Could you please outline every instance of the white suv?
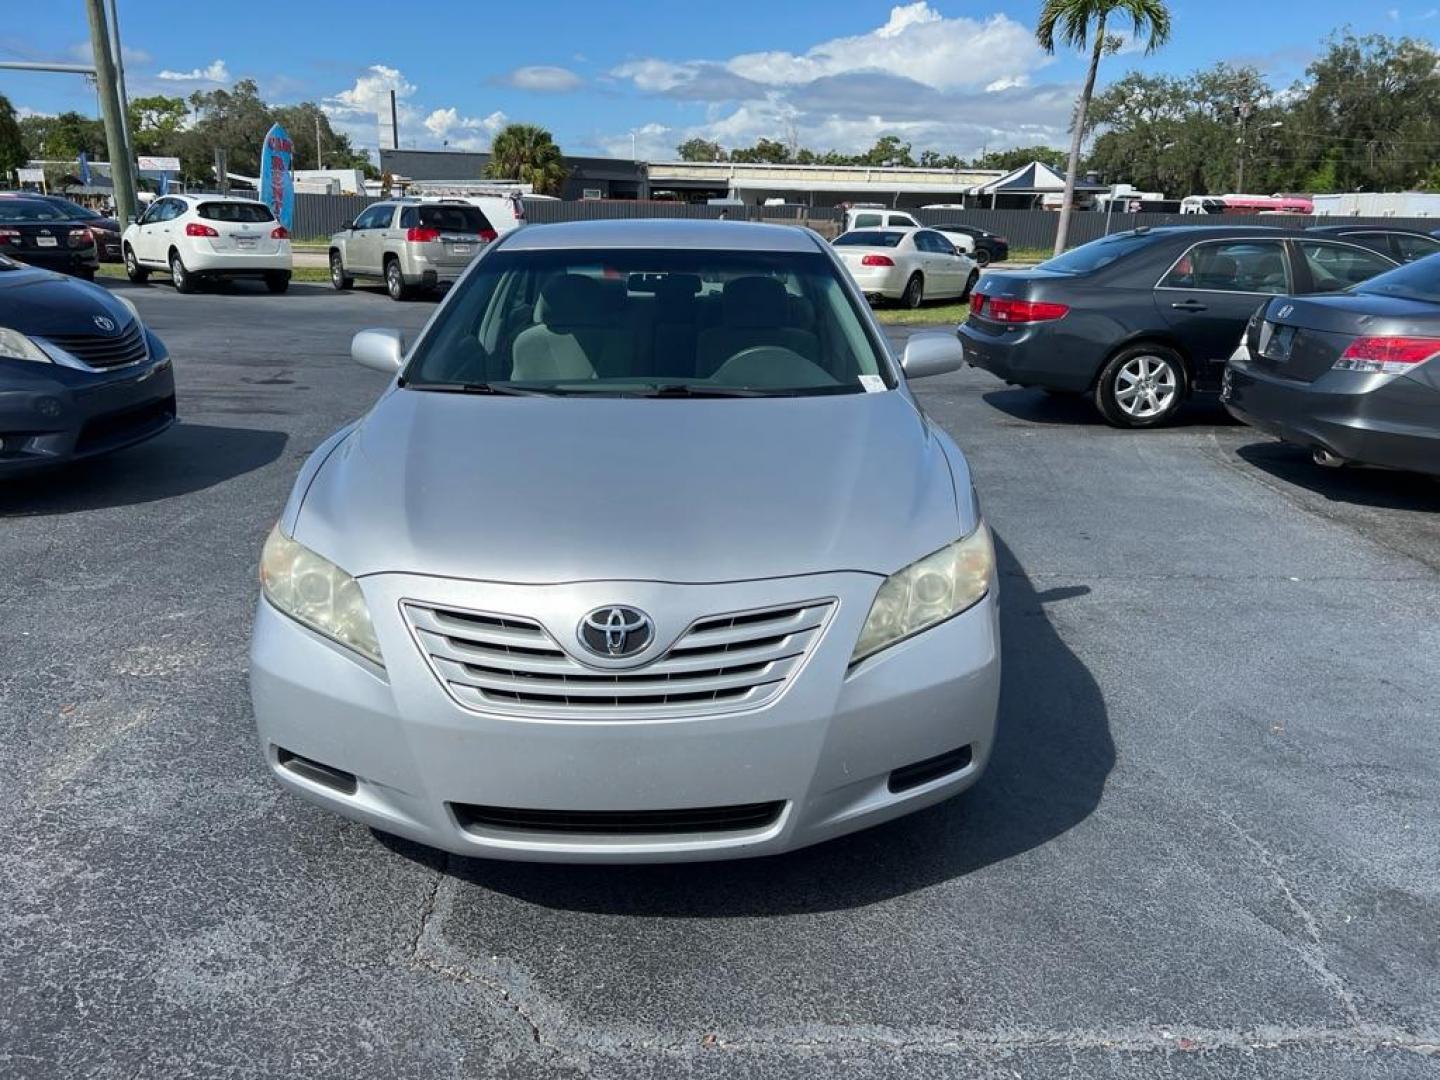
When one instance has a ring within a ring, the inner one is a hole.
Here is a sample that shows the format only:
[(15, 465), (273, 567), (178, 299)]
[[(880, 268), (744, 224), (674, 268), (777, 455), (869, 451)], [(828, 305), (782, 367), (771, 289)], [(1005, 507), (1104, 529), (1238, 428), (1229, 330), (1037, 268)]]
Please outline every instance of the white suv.
[(156, 199), (137, 222), (132, 223), (122, 235), (122, 253), (129, 279), (144, 283), (152, 270), (168, 271), (178, 292), (192, 293), (202, 279), (246, 277), (262, 277), (271, 293), (284, 293), (293, 274), (290, 234), (264, 203), (248, 199), (209, 195), (170, 195)]

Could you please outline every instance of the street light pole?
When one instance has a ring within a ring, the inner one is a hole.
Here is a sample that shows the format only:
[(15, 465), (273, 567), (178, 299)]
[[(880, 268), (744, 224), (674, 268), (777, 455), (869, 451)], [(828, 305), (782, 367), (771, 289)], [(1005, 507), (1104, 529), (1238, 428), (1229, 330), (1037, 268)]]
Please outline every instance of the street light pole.
[(1237, 167), (1237, 177), (1236, 194), (1243, 194), (1245, 190), (1244, 181), (1246, 158), (1246, 146), (1247, 124), (1251, 111), (1251, 106), (1248, 102), (1236, 107), (1236, 114), (1239, 124), (1240, 134), (1238, 140), (1239, 149)]
[(135, 191), (130, 152), (125, 135), (114, 59), (111, 49), (104, 0), (87, 0), (87, 4), (96, 74), (99, 85), (116, 205), (116, 216), (122, 228), (135, 217)]
[(130, 127), (128, 93), (126, 86), (123, 57), (123, 50), (120, 37), (117, 0), (109, 0), (109, 13), (113, 47), (113, 56), (116, 68), (122, 123), (126, 146), (133, 146)]

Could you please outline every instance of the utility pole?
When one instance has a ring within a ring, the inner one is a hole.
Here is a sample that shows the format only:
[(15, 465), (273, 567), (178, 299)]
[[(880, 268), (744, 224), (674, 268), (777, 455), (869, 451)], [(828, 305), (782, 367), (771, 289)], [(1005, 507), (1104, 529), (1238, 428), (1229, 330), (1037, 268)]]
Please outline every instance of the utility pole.
[(315, 118), (315, 135), (317, 158), (316, 157), (317, 169), (323, 170), (323, 154), (321, 144), (321, 126), (318, 112)]
[(133, 147), (132, 136), (130, 129), (129, 106), (124, 67), (123, 50), (120, 37), (117, 0), (109, 0), (109, 12), (113, 46), (113, 56), (117, 72), (122, 124), (126, 145)]
[(130, 151), (125, 135), (114, 59), (111, 49), (104, 0), (86, 0), (96, 75), (99, 85), (116, 205), (116, 215), (122, 228), (135, 217), (135, 192)]
[(1241, 195), (1245, 193), (1244, 176), (1245, 176), (1247, 123), (1251, 113), (1251, 106), (1248, 102), (1235, 107), (1235, 115), (1238, 121), (1240, 134), (1237, 142), (1239, 147), (1237, 167), (1237, 176), (1236, 193)]

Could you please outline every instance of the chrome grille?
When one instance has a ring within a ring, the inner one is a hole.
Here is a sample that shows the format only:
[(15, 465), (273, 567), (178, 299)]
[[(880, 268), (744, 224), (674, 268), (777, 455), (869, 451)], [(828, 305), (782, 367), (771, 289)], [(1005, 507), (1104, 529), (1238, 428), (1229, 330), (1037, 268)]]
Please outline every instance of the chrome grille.
[(594, 714), (622, 710), (628, 715), (690, 715), (756, 707), (778, 696), (822, 633), (835, 602), (825, 599), (760, 610), (706, 617), (695, 622), (662, 654), (642, 667), (618, 669), (590, 668), (569, 655), (536, 620), (516, 616), (471, 612), (405, 601), (402, 609), (429, 665), (453, 698), (466, 707), (523, 715)]
[(132, 319), (128, 327), (118, 334), (106, 335), (49, 335), (45, 339), (93, 368), (106, 368), (117, 367), (141, 361), (146, 357), (146, 345), (138, 321)]

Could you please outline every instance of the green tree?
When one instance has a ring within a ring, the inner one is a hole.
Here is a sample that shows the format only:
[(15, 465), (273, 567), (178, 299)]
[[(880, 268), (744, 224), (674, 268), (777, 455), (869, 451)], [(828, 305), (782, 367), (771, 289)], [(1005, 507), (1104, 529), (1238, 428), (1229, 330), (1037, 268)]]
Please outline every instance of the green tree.
[(858, 156), (855, 163), (861, 165), (912, 167), (917, 164), (911, 152), (911, 145), (902, 141), (898, 136), (888, 134), (879, 137), (876, 142), (869, 150)]
[(15, 110), (8, 98), (0, 93), (0, 176), (8, 176), (14, 170), (24, 166), (29, 158)]
[(1082, 50), (1092, 41), (1090, 63), (1074, 117), (1064, 190), (1054, 250), (1057, 255), (1065, 248), (1070, 217), (1073, 210), (1074, 185), (1079, 166), (1088, 108), (1093, 95), (1100, 59), (1112, 41), (1106, 34), (1107, 23), (1112, 16), (1129, 18), (1135, 37), (1148, 37), (1146, 51), (1151, 52), (1168, 40), (1171, 24), (1168, 8), (1162, 0), (1044, 0), (1036, 30), (1037, 41), (1047, 53), (1053, 54), (1058, 42)]
[(762, 137), (750, 148), (737, 148), (730, 153), (730, 160), (737, 162), (783, 164), (792, 161), (790, 148), (783, 142)]
[(285, 127), (296, 147), (295, 168), (315, 168), (322, 159), (316, 152), (315, 137), (318, 122), (324, 166), (328, 168), (363, 168), (369, 165), (368, 155), (354, 148), (348, 136), (333, 129), (327, 115), (314, 102), (302, 102), (296, 105), (280, 106), (272, 109), (273, 119)]
[(486, 174), (492, 178), (513, 180), (532, 184), (536, 193), (551, 194), (558, 192), (566, 174), (561, 152), (549, 131), (536, 125), (513, 123), (503, 128), (494, 138)]
[(218, 148), (226, 150), (228, 171), (252, 177), (259, 175), (261, 144), (273, 120), (270, 108), (259, 98), (257, 85), (251, 80), (239, 80), (232, 88), (193, 93), (188, 101), (194, 115), (194, 124), (177, 140), (177, 155), (181, 158), (183, 174), (188, 178), (207, 179), (213, 176), (214, 151)]
[(28, 116), (18, 122), (28, 157), (63, 161), (75, 160), (83, 150), (91, 159), (103, 160), (108, 156), (103, 123), (72, 111), (53, 116)]
[(676, 148), (680, 160), (690, 162), (710, 162), (726, 160), (724, 152), (719, 144), (699, 137), (693, 137), (680, 144)]
[(153, 95), (130, 100), (128, 112), (129, 124), (134, 149), (141, 154), (171, 155), (175, 151), (190, 110), (183, 98)]
[(1064, 150), (1044, 145), (1036, 145), (996, 151), (989, 151), (975, 161), (975, 167), (979, 168), (1011, 171), (1038, 161), (1057, 170), (1064, 170), (1067, 165), (1067, 155)]

